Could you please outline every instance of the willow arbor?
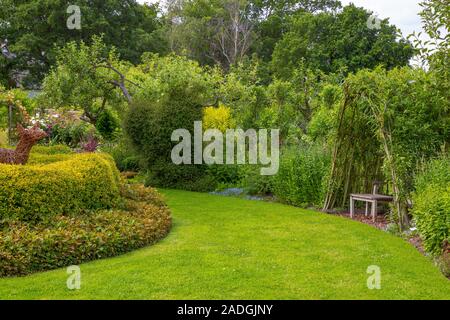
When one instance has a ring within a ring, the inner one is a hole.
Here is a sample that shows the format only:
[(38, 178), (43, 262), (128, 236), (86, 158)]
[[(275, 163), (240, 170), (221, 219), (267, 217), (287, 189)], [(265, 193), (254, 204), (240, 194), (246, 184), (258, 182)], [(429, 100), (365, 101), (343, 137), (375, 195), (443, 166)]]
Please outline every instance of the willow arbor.
[(344, 86), (344, 95), (339, 114), (336, 130), (331, 173), (323, 210), (347, 206), (350, 193), (368, 193), (374, 180), (383, 180), (387, 182), (385, 188), (391, 188), (394, 199), (392, 210), (393, 216), (403, 228), (409, 224), (408, 211), (410, 194), (413, 190), (414, 174), (421, 162), (425, 161), (441, 152), (442, 148), (447, 148), (450, 140), (450, 123), (449, 108), (443, 105), (443, 100), (434, 88), (436, 84), (433, 74), (408, 68), (396, 69), (388, 72), (379, 67), (373, 71), (364, 70), (348, 77)]

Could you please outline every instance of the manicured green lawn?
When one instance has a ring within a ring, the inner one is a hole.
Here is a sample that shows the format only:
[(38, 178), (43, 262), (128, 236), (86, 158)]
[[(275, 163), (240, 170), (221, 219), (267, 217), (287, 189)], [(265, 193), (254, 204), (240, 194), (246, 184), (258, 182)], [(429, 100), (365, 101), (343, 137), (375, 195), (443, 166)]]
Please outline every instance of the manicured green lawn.
[[(90, 299), (94, 298), (109, 299), (300, 299), (450, 299), (450, 283), (432, 264), (407, 242), (368, 226), (342, 218), (282, 205), (178, 191), (166, 190), (165, 194), (174, 216), (174, 228), (168, 237), (156, 245), (122, 256), (81, 265), (82, 279), (81, 290), (71, 291), (66, 288), (66, 270), (57, 270), (22, 278), (0, 279), (0, 299)], [(366, 283), (368, 275), (366, 271), (369, 265), (378, 265), (381, 269), (381, 290), (368, 290)]]

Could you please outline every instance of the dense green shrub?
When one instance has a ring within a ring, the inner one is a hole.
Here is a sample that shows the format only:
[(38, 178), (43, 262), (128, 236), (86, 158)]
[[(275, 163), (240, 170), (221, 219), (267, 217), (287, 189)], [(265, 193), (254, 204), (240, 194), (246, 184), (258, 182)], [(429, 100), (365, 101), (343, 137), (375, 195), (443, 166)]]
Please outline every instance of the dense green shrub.
[(185, 129), (193, 133), (194, 121), (201, 121), (203, 116), (203, 107), (214, 101), (213, 89), (215, 84), (214, 72), (208, 72), (197, 63), (184, 58), (171, 55), (164, 57), (145, 55), (143, 59), (143, 64), (128, 73), (129, 78), (140, 83), (143, 89), (136, 92), (133, 101), (124, 118), (124, 130), (127, 136), (143, 160), (145, 167), (149, 173), (148, 181), (153, 185), (169, 187), (188, 185), (193, 183), (204, 175), (204, 166), (191, 165), (181, 165), (177, 167), (172, 165), (171, 152), (173, 148), (179, 142), (172, 142), (171, 137), (174, 130), (179, 129)]
[(206, 166), (198, 165), (176, 165), (168, 161), (159, 161), (151, 166), (147, 173), (145, 183), (148, 186), (161, 186), (169, 188), (180, 189), (201, 192), (211, 191), (215, 189), (216, 183), (214, 177), (206, 175)]
[(126, 205), (126, 210), (132, 210), (129, 205), (131, 199), (131, 202), (145, 202), (157, 206), (161, 207), (166, 205), (164, 199), (161, 194), (158, 193), (154, 188), (146, 187), (142, 184), (121, 184), (120, 193), (122, 197), (129, 200)]
[(424, 243), (425, 249), (429, 252), (435, 255), (441, 254), (445, 244), (449, 242), (450, 226), (450, 157), (446, 156), (432, 161), (426, 166), (425, 170), (416, 177), (415, 185), (416, 190), (413, 196), (413, 214), (416, 225)]
[(122, 210), (102, 210), (88, 214), (71, 216), (56, 215), (47, 220), (36, 225), (32, 225), (19, 221), (10, 222), (7, 228), (0, 232), (0, 276), (9, 276), (22, 275), (72, 265), (76, 265), (87, 261), (114, 256), (151, 244), (166, 236), (171, 227), (171, 220), (170, 213), (159, 194), (155, 190), (137, 185), (124, 187), (126, 191), (122, 194), (127, 198), (126, 208)]
[(113, 157), (118, 168), (121, 172), (128, 171), (139, 171), (141, 166), (141, 159), (133, 149), (130, 145), (130, 143), (124, 139), (120, 139), (117, 143), (104, 145), (101, 147), (102, 151), (108, 153)]
[(150, 166), (159, 161), (171, 162), (171, 150), (178, 142), (171, 142), (171, 137), (174, 130), (182, 128), (187, 130), (193, 133), (194, 127), (194, 121), (200, 121), (202, 118), (202, 109), (200, 105), (194, 104), (187, 100), (176, 100), (176, 97), (168, 97), (159, 103), (143, 100), (135, 101), (130, 107), (125, 120), (125, 129), (131, 141), (140, 152)]
[(225, 185), (237, 185), (241, 182), (243, 174), (242, 170), (241, 170), (239, 165), (211, 165), (207, 167), (207, 174), (215, 179), (217, 183)]
[(56, 162), (68, 160), (71, 158), (74, 153), (72, 149), (65, 145), (61, 145), (45, 146), (39, 145), (33, 147), (31, 151), (30, 157), (27, 165), (44, 165)]
[(272, 186), (274, 194), (278, 199), (284, 202), (301, 207), (316, 206), (321, 206), (323, 202), (326, 190), (326, 183), (329, 172), (330, 157), (328, 152), (318, 147), (304, 146), (300, 147), (287, 149), (282, 152), (280, 160), (280, 168), (278, 174), (273, 177)]
[(110, 208), (117, 204), (119, 197), (119, 174), (111, 157), (105, 154), (81, 154), (67, 155), (62, 154), (43, 157), (60, 158), (61, 162), (56, 160), (48, 164), (32, 164), (24, 166), (0, 164), (0, 219), (16, 219), (24, 221), (32, 221), (36, 222), (57, 214), (79, 213), (88, 210)]
[(104, 111), (99, 114), (95, 124), (95, 126), (98, 131), (102, 136), (104, 138), (107, 140), (113, 140), (115, 137), (119, 129), (119, 121), (111, 111), (107, 109), (104, 110)]
[(244, 189), (246, 193), (253, 195), (267, 195), (273, 193), (272, 186), (273, 176), (265, 176), (260, 173), (261, 168), (259, 166), (251, 165), (244, 165), (239, 167), (240, 175), (242, 178), (240, 184), (243, 189)]

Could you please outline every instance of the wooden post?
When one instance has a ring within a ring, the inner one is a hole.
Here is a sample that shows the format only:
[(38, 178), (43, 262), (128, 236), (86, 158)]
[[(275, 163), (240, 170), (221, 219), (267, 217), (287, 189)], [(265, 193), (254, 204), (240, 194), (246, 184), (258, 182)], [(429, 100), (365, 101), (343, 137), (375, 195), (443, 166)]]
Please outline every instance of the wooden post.
[(374, 200), (372, 203), (372, 210), (373, 222), (376, 222), (377, 210), (378, 205), (377, 200)]
[(369, 211), (369, 202), (366, 202), (365, 205), (365, 215), (367, 218)]
[(8, 143), (10, 147), (12, 144), (12, 110), (13, 106), (12, 105), (8, 105)]
[(354, 214), (354, 201), (353, 196), (350, 196), (350, 217), (353, 218)]

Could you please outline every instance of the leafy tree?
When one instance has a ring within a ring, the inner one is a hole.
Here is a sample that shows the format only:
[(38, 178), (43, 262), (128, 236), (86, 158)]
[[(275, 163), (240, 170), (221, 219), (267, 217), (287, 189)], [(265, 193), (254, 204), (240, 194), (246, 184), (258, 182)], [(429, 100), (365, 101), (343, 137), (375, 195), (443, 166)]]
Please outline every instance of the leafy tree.
[(226, 74), (223, 80), (218, 87), (218, 100), (232, 109), (233, 117), (241, 128), (247, 129), (257, 127), (259, 115), (268, 103), (267, 96), (265, 91), (266, 87), (262, 84), (259, 67), (258, 63), (249, 62), (247, 63), (240, 63), (232, 67), (229, 73)]
[(67, 1), (57, 0), (0, 0), (0, 39), (8, 39), (11, 44), (11, 50), (17, 54), (16, 68), (29, 70), (31, 72), (29, 81), (37, 81), (41, 80), (56, 60), (57, 51), (54, 47), (62, 47), (67, 43), (73, 41), (89, 43), (93, 35), (103, 34), (105, 43), (109, 46), (115, 46), (118, 53), (122, 58), (136, 63), (144, 51), (161, 52), (166, 51), (165, 42), (160, 31), (162, 23), (158, 17), (158, 10), (156, 5), (141, 5), (134, 0), (98, 0), (94, 1), (84, 0), (78, 0), (75, 4), (81, 8), (81, 29), (70, 30), (66, 23), (71, 14), (66, 12), (69, 5)]
[(276, 45), (282, 38), (284, 33), (288, 31), (289, 22), (289, 18), (296, 13), (301, 12), (317, 13), (322, 12), (334, 12), (341, 8), (341, 2), (334, 0), (283, 0), (279, 1), (275, 0), (251, 0), (250, 3), (252, 21), (255, 23), (255, 30), (257, 41), (255, 41), (252, 47), (252, 52), (256, 54), (265, 61), (270, 61)]
[(253, 30), (253, 24), (249, 17), (248, 1), (244, 0), (216, 0), (212, 1), (200, 0), (192, 1), (176, 1), (170, 2), (168, 18), (170, 22), (169, 30), (169, 37), (172, 50), (180, 54), (185, 54), (189, 57), (198, 61), (202, 64), (218, 64), (228, 70), (230, 66), (242, 60), (244, 56), (248, 53), (254, 37)]
[(418, 50), (419, 56), (423, 67), (427, 64), (435, 80), (435, 88), (442, 94), (438, 95), (442, 98), (442, 106), (445, 111), (450, 112), (450, 7), (446, 1), (442, 0), (427, 0), (420, 3), (423, 9), (420, 14), (422, 18), (423, 28), (429, 39), (425, 41), (420, 38), (421, 34), (416, 35), (415, 32), (409, 37), (413, 39)]
[(316, 14), (301, 12), (292, 17), (289, 24), (289, 30), (277, 44), (273, 56), (272, 62), (275, 73), (282, 78), (289, 78), (300, 63), (305, 63), (308, 68), (321, 70), (327, 73), (337, 73), (342, 71), (353, 72), (365, 68), (373, 68), (380, 64), (389, 69), (399, 66), (407, 65), (413, 54), (413, 50), (409, 42), (402, 38), (398, 41), (398, 34), (395, 26), (389, 25), (388, 20), (382, 21), (379, 29), (367, 27), (367, 22), (371, 14), (364, 9), (349, 5), (337, 14), (323, 12)]
[(340, 6), (339, 1), (331, 0), (284, 0), (280, 1), (268, 0), (195, 0), (191, 1), (183, 0), (168, 1), (169, 42), (173, 51), (187, 56), (198, 61), (202, 64), (212, 64), (217, 63), (223, 66), (228, 70), (230, 66), (242, 60), (245, 55), (255, 53), (265, 61), (269, 61), (276, 43), (281, 39), (286, 29), (287, 18), (295, 12), (313, 12), (337, 10)]
[(57, 52), (57, 64), (43, 81), (43, 93), (39, 96), (41, 106), (53, 108), (75, 107), (84, 111), (84, 117), (90, 122), (95, 125), (100, 114), (109, 106), (120, 106), (124, 96), (127, 102), (131, 102), (131, 94), (128, 87), (135, 84), (124, 76), (131, 64), (119, 60), (117, 52), (113, 49), (109, 50), (100, 37), (94, 37), (92, 45), (86, 45), (83, 41), (79, 44), (71, 42)]

